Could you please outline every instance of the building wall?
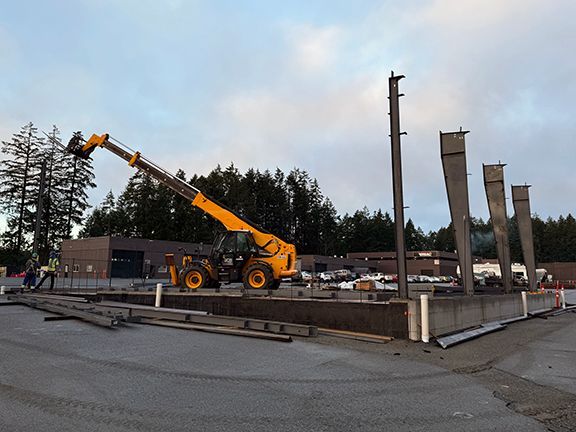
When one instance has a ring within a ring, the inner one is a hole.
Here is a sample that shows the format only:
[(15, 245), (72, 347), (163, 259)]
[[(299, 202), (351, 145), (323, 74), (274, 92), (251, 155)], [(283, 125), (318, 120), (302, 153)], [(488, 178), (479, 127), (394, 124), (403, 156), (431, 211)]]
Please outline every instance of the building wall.
[(548, 274), (551, 274), (555, 280), (576, 280), (576, 262), (553, 262), (549, 263), (538, 263), (537, 268), (543, 268), (547, 270)]
[[(458, 265), (458, 261), (457, 254), (448, 252), (438, 251), (411, 251), (406, 253), (407, 273), (413, 275), (452, 276), (456, 276), (456, 269)], [(396, 252), (359, 252), (346, 254), (348, 258), (366, 260), (370, 263), (376, 263), (376, 268), (378, 272), (393, 274), (397, 273)]]
[(134, 277), (142, 275), (142, 271), (150, 273), (151, 277), (163, 278), (168, 276), (165, 266), (165, 253), (173, 253), (177, 263), (181, 261), (183, 253), (177, 248), (184, 248), (195, 257), (202, 258), (206, 257), (209, 253), (211, 245), (180, 242), (103, 236), (99, 237), (80, 239), (64, 240), (62, 244), (61, 267), (63, 274), (67, 269), (68, 273), (74, 272), (77, 277), (106, 278), (110, 277), (113, 256), (115, 251), (130, 251), (143, 254), (142, 262), (137, 264), (139, 268), (131, 269)]
[(298, 258), (300, 261), (301, 270), (311, 272), (333, 271), (343, 269), (348, 269), (352, 271), (361, 273), (366, 272), (377, 272), (375, 263), (363, 260), (317, 255), (299, 255)]

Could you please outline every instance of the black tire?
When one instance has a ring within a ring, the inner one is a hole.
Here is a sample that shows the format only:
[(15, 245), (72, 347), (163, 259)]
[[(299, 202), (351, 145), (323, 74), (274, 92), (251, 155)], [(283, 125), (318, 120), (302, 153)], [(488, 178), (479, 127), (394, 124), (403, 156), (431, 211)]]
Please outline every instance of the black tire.
[(243, 284), (246, 289), (271, 289), (274, 282), (273, 275), (271, 269), (267, 266), (263, 264), (252, 264), (246, 271), (243, 277)]
[(281, 279), (275, 279), (272, 284), (270, 289), (275, 290), (279, 289), (281, 283)]
[(182, 287), (194, 290), (207, 287), (211, 283), (207, 272), (204, 268), (200, 266), (194, 265), (185, 270), (182, 275), (181, 282)]

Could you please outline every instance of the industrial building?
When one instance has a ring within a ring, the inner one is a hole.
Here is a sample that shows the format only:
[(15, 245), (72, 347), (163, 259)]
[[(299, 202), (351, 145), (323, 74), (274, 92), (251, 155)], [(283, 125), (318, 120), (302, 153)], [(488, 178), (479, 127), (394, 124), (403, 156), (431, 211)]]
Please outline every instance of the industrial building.
[(66, 278), (72, 272), (79, 277), (89, 276), (104, 279), (111, 277), (126, 278), (148, 276), (158, 278), (168, 277), (164, 254), (173, 253), (177, 261), (180, 262), (184, 249), (195, 257), (204, 258), (208, 256), (211, 246), (202, 244), (157, 240), (104, 236), (98, 237), (69, 240), (64, 240), (62, 244), (61, 268)]
[[(411, 275), (442, 276), (456, 276), (456, 270), (458, 266), (458, 258), (456, 253), (437, 251), (410, 251), (406, 253), (407, 273)], [(375, 268), (375, 271), (389, 274), (397, 273), (396, 252), (359, 252), (357, 253), (348, 253), (347, 258), (365, 261), (369, 267)]]
[[(312, 272), (320, 272), (346, 269), (358, 273), (368, 273), (379, 272), (389, 274), (397, 274), (396, 252), (356, 252), (348, 253), (346, 257), (311, 255), (300, 255), (301, 265), (301, 270)], [(458, 264), (457, 254), (448, 252), (436, 251), (415, 251), (406, 253), (408, 274), (434, 276), (456, 276)]]

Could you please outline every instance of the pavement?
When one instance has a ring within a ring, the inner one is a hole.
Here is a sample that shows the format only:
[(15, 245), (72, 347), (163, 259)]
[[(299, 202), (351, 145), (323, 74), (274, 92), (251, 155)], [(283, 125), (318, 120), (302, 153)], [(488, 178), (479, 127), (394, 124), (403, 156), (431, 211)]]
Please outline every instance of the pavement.
[[(466, 431), (486, 430), (561, 431), (576, 430), (576, 367), (576, 313), (570, 313), (547, 319), (535, 319), (510, 325), (506, 330), (445, 350), (436, 346), (397, 340), (384, 346), (328, 337), (303, 339), (287, 344), (137, 325), (114, 330), (103, 329), (77, 321), (44, 322), (43, 318), (50, 314), (20, 306), (2, 306), (0, 312), (0, 430), (21, 431), (38, 430), (134, 431), (163, 430), (278, 430), (282, 431), (327, 430), (445, 430), (449, 428)], [(576, 291), (566, 291), (568, 303), (576, 303)]]
[(388, 344), (372, 344), (332, 337), (298, 338), (291, 344), (133, 324), (112, 330), (73, 320), (44, 322), (45, 312), (13, 305), (0, 308), (0, 430), (15, 431), (157, 431), (230, 431), (382, 431), (511, 431), (576, 430), (573, 408), (576, 402), (576, 382), (573, 378), (576, 340), (576, 314), (569, 313), (546, 320), (535, 319), (510, 325), (506, 330), (445, 350), (433, 345), (396, 340)]

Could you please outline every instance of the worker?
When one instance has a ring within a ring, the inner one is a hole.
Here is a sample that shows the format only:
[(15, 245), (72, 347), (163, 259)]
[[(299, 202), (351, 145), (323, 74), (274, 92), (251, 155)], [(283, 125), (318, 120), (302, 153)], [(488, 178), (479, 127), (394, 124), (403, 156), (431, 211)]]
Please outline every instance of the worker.
[(35, 251), (27, 261), (25, 265), (25, 277), (23, 281), (21, 286), (22, 290), (26, 288), (31, 289), (35, 289), (36, 281), (36, 274), (38, 267), (39, 269), (38, 255)]
[(55, 251), (50, 251), (47, 269), (42, 278), (36, 287), (36, 289), (39, 289), (45, 280), (49, 277), (51, 278), (50, 286), (49, 290), (53, 290), (56, 271), (60, 263), (59, 262), (58, 253)]

